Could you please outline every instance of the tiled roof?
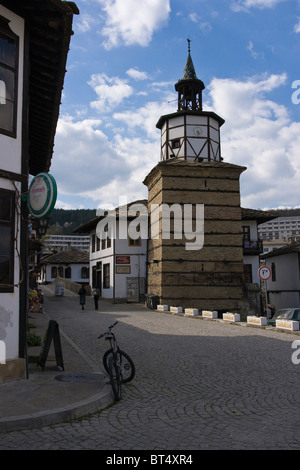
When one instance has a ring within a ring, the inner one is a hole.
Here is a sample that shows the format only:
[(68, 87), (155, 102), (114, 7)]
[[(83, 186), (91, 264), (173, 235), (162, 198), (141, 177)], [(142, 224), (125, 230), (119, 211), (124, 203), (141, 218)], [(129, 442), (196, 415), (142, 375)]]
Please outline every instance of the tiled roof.
[[(75, 229), (74, 228), (73, 233), (88, 233), (95, 229), (99, 221), (103, 219), (104, 216), (101, 215), (81, 225)], [(142, 204), (147, 207), (148, 206), (148, 202), (147, 198), (142, 200), (138, 200), (128, 203), (127, 205), (128, 209), (131, 205)], [(119, 213), (119, 208), (124, 206), (121, 206), (114, 209), (116, 213), (117, 218)]]
[(242, 220), (257, 220), (259, 224), (260, 224), (278, 217), (278, 215), (276, 212), (272, 211), (254, 210), (256, 209), (241, 208), (242, 210)]
[(41, 264), (76, 264), (89, 263), (89, 253), (87, 252), (77, 250), (71, 251), (73, 250), (69, 251), (64, 251), (58, 252), (48, 256), (46, 256), (41, 260)]
[(300, 250), (300, 242), (296, 242), (298, 243), (291, 243), (282, 247), (275, 249), (268, 253), (260, 255), (261, 260), (262, 259), (269, 258), (295, 252), (299, 252)]

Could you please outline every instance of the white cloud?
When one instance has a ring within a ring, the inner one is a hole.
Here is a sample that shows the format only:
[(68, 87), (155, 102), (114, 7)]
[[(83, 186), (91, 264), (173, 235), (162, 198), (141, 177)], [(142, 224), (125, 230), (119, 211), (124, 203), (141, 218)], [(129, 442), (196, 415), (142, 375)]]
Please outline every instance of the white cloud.
[(148, 138), (157, 140), (158, 145), (157, 151), (159, 154), (159, 139), (160, 131), (156, 129), (156, 124), (160, 116), (164, 114), (168, 114), (174, 112), (174, 106), (171, 106), (167, 103), (163, 104), (158, 102), (148, 102), (145, 106), (134, 111), (129, 111), (121, 113), (114, 113), (113, 117), (117, 120), (122, 121), (132, 130), (141, 129), (145, 132)]
[(237, 12), (240, 11), (246, 11), (250, 9), (251, 8), (257, 8), (259, 9), (272, 8), (276, 6), (279, 3), (287, 0), (237, 0), (233, 2), (231, 6), (232, 10)]
[(80, 15), (79, 15), (78, 19), (75, 23), (75, 25), (77, 32), (82, 33), (83, 33), (87, 32), (91, 30), (93, 26), (99, 22), (94, 16), (84, 13)]
[(119, 46), (121, 44), (130, 45), (137, 44), (143, 46), (147, 46), (151, 40), (154, 32), (164, 25), (168, 19), (170, 11), (170, 0), (99, 0), (99, 4), (103, 5), (103, 9), (106, 14), (105, 24), (102, 30), (102, 34), (106, 38), (103, 44), (106, 49)]
[(131, 78), (138, 81), (140, 80), (144, 80), (148, 78), (148, 76), (146, 72), (140, 71), (138, 69), (134, 68), (130, 68), (130, 69), (126, 71), (127, 75)]
[(98, 97), (96, 101), (91, 102), (91, 107), (101, 112), (108, 111), (118, 105), (126, 98), (132, 95), (133, 91), (132, 87), (128, 85), (127, 81), (122, 79), (118, 77), (109, 77), (103, 73), (101, 74), (93, 74), (90, 81), (88, 83), (93, 89), (96, 93)]
[[(57, 182), (59, 194), (63, 195), (84, 197), (92, 201), (93, 207), (99, 207), (112, 208), (118, 205), (119, 195), (126, 195), (129, 201), (146, 197), (147, 190), (142, 183), (143, 179), (159, 159), (159, 138), (157, 134), (153, 140), (139, 137), (130, 138), (117, 134), (113, 140), (109, 141), (107, 137), (100, 129), (101, 121), (90, 119), (76, 121), (70, 117), (61, 117), (58, 122), (55, 144), (55, 155), (51, 167), (51, 171)], [(57, 201), (56, 207), (69, 207)]]
[(212, 27), (210, 23), (209, 22), (201, 21), (201, 17), (196, 13), (194, 12), (189, 14), (189, 19), (194, 23), (198, 24), (200, 29), (203, 33), (207, 33), (211, 31), (212, 29)]
[(296, 33), (300, 33), (300, 18), (298, 18), (298, 22), (294, 27), (294, 32)]
[(98, 187), (101, 180), (109, 177), (111, 171), (115, 171), (118, 167), (117, 156), (114, 151), (111, 144), (106, 136), (100, 129), (101, 120), (87, 119), (75, 122), (71, 117), (61, 117), (58, 122), (55, 143), (55, 157), (51, 166), (51, 170), (58, 183), (60, 191), (66, 194), (84, 194), (87, 190), (92, 191)]
[(248, 45), (247, 46), (247, 50), (250, 51), (251, 56), (255, 59), (263, 58), (263, 53), (259, 53), (254, 50), (254, 46), (252, 41), (249, 41)]
[(244, 82), (236, 81), (232, 79), (214, 79), (209, 86), (210, 94), (212, 101), (212, 109), (225, 119), (225, 125), (221, 128), (222, 150), (224, 161), (248, 167), (241, 177), (241, 185), (242, 205), (246, 207), (259, 208), (299, 205), (300, 193), (299, 185), (300, 171), (299, 153), (300, 143), (300, 123), (291, 122), (287, 109), (283, 106), (267, 98), (267, 94), (276, 88), (287, 83), (287, 77), (283, 74), (264, 77), (259, 80), (255, 77)]

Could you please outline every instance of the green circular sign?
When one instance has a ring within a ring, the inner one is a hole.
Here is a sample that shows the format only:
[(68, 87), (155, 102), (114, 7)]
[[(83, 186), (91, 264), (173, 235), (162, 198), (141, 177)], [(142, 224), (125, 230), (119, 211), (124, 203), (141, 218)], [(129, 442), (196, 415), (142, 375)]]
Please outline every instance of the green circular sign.
[(57, 196), (57, 187), (56, 182), (53, 176), (48, 173), (40, 173), (35, 176), (30, 185), (28, 193), (28, 205), (30, 212), (34, 217), (41, 218), (49, 216), (53, 209), (55, 205)]

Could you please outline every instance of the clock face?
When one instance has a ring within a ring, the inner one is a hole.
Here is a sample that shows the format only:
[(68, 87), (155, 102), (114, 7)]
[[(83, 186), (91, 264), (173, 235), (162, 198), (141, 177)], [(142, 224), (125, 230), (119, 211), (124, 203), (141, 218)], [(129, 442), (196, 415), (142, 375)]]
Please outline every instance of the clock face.
[(203, 131), (202, 127), (198, 126), (196, 126), (192, 128), (192, 134), (197, 137), (199, 137), (203, 136)]

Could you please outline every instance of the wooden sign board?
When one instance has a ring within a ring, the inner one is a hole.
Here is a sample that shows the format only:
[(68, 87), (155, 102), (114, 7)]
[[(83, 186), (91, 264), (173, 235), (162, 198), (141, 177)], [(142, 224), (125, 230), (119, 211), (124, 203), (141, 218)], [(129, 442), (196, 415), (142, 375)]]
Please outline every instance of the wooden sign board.
[(57, 322), (53, 320), (50, 320), (48, 326), (41, 349), (39, 359), (38, 357), (37, 366), (42, 366), (42, 370), (44, 370), (46, 362), (50, 348), (52, 340), (53, 340), (54, 347), (57, 366), (64, 370), (62, 351), (59, 331), (59, 327)]

